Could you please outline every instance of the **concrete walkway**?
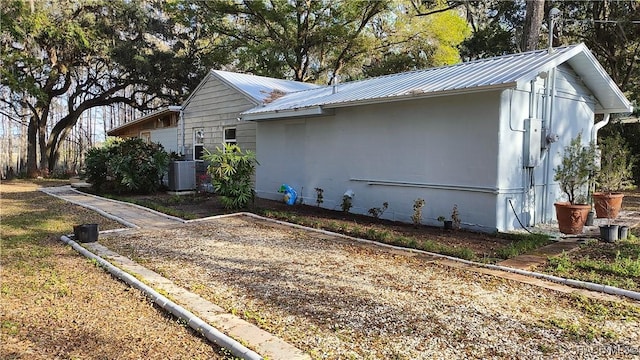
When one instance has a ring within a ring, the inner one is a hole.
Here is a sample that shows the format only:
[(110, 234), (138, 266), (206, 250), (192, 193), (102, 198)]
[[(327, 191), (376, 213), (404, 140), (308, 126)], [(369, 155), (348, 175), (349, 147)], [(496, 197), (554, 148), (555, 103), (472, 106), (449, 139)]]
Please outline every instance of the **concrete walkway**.
[(108, 215), (107, 217), (119, 222), (128, 227), (151, 228), (158, 228), (185, 223), (181, 219), (163, 214), (137, 205), (104, 198), (80, 192), (68, 185), (66, 186), (41, 188), (41, 191), (75, 204), (95, 210)]
[[(220, 331), (268, 359), (297, 360), (307, 360), (311, 357), (299, 349), (281, 339), (238, 317), (228, 313), (224, 309), (177, 285), (170, 280), (156, 273), (123, 256), (111, 251), (98, 243), (84, 243), (83, 246), (88, 250), (126, 272), (132, 274), (149, 286), (162, 293)], [(40, 188), (40, 190), (53, 196), (96, 211), (131, 228), (155, 229), (174, 226), (185, 223), (186, 221), (135, 205), (99, 197), (77, 191), (69, 186)]]

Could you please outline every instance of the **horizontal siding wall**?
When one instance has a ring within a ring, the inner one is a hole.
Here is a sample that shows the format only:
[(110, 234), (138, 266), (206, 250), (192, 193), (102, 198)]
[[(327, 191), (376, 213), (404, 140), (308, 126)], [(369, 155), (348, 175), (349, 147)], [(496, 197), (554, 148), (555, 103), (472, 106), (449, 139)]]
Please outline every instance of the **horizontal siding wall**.
[[(194, 129), (203, 128), (205, 136), (205, 148), (212, 152), (218, 147), (222, 146), (224, 128), (235, 127), (237, 142), (242, 149), (256, 151), (256, 127), (255, 123), (238, 120), (240, 112), (256, 106), (246, 96), (222, 82), (211, 73), (206, 82), (199, 88), (185, 108), (183, 113), (184, 127), (185, 155), (188, 160), (193, 158)], [(179, 143), (182, 144), (183, 135), (181, 126), (179, 126), (178, 135)]]

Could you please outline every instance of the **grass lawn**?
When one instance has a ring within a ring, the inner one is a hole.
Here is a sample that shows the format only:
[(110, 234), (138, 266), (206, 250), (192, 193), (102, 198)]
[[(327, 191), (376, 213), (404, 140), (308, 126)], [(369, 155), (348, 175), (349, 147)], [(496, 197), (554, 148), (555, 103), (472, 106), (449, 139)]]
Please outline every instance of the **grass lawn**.
[(118, 359), (164, 359), (168, 358), (213, 359), (225, 359), (225, 354), (175, 319), (154, 306), (143, 294), (114, 279), (106, 272), (59, 241), (61, 235), (71, 233), (73, 225), (84, 223), (98, 223), (101, 230), (120, 228), (120, 225), (91, 211), (54, 198), (37, 190), (38, 185), (62, 185), (61, 181), (41, 181), (36, 183), (24, 181), (5, 181), (0, 186), (0, 304), (0, 359), (84, 359), (89, 358)]
[(542, 270), (553, 275), (601, 284), (613, 286), (635, 291), (640, 291), (640, 238), (632, 235), (626, 240), (622, 240), (615, 243), (608, 243), (596, 241), (591, 241), (584, 245), (578, 251), (549, 259), (548, 265)]
[[(640, 232), (637, 228), (631, 230), (628, 239), (610, 243), (599, 241), (589, 241), (576, 251), (557, 257), (549, 259), (548, 264), (538, 269), (540, 271), (563, 277), (613, 286), (635, 291), (640, 291)], [(640, 212), (640, 191), (626, 193), (623, 203), (623, 210), (628, 211)]]

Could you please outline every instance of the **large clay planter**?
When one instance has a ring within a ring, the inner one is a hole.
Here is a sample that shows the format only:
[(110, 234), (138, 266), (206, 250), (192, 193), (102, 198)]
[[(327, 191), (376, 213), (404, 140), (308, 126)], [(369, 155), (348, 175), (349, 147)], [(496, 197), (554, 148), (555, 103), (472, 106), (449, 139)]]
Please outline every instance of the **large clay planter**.
[(596, 218), (609, 218), (613, 219), (617, 217), (622, 206), (624, 194), (620, 193), (593, 193), (594, 205), (596, 213)]
[(590, 205), (573, 205), (567, 202), (554, 203), (560, 232), (564, 234), (581, 234), (590, 209)]

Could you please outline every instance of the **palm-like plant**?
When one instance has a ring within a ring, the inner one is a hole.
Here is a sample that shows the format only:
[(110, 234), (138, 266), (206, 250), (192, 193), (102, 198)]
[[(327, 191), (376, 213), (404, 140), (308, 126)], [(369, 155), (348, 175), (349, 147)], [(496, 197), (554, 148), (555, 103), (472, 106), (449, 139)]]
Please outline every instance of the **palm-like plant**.
[(211, 175), (214, 191), (218, 194), (223, 205), (228, 209), (240, 209), (245, 207), (254, 197), (254, 192), (252, 186), (252, 176), (258, 164), (255, 153), (249, 150), (243, 151), (238, 145), (225, 143), (223, 148), (216, 147), (216, 152), (212, 153), (205, 149), (204, 160), (210, 162), (207, 171)]

